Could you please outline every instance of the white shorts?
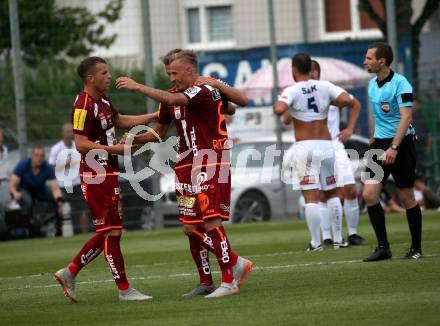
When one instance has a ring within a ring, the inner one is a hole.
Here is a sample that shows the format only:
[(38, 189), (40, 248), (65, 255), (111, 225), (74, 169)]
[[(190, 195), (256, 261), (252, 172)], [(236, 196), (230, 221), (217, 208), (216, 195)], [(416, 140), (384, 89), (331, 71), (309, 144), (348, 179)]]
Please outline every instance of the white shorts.
[(338, 187), (342, 187), (351, 184), (355, 184), (355, 179), (352, 165), (344, 146), (342, 142), (337, 139), (333, 140), (333, 145), (335, 152), (335, 169), (336, 179)]
[(327, 140), (306, 140), (297, 142), (292, 147), (292, 162), (293, 168), (292, 185), (294, 190), (304, 190), (319, 189), (324, 191), (328, 191), (337, 188), (336, 178), (334, 173), (335, 161), (334, 147), (331, 141)]

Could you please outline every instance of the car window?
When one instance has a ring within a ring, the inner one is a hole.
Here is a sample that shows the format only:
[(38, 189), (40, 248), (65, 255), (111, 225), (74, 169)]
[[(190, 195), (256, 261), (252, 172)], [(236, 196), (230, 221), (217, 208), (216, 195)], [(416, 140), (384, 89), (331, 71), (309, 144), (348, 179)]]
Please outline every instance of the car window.
[[(245, 143), (238, 143), (233, 146), (231, 153), (231, 166), (236, 167), (238, 163), (240, 166), (253, 167), (263, 167), (266, 155), (274, 155), (274, 165), (278, 165), (280, 161), (280, 155), (276, 155), (270, 151), (277, 148), (273, 142), (257, 142), (253, 143), (247, 142)], [(283, 142), (282, 148), (285, 152), (292, 144), (292, 142)], [(243, 162), (244, 159), (247, 162)]]

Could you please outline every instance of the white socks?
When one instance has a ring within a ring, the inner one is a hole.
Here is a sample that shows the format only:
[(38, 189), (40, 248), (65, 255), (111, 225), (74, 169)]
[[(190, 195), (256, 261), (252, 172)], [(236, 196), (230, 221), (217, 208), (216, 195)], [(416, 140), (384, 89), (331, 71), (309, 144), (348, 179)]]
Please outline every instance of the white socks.
[(349, 235), (355, 234), (357, 233), (357, 229), (359, 222), (359, 206), (357, 198), (353, 199), (345, 199), (344, 202), (344, 211), (346, 219), (348, 234)]
[(329, 211), (327, 205), (327, 203), (321, 202), (319, 202), (320, 211), (321, 219), (321, 226), (322, 236), (323, 240), (328, 239), (332, 239), (331, 230), (331, 223)]
[(320, 237), (320, 226), (321, 224), (320, 209), (319, 205), (316, 203), (306, 203), (305, 206), (305, 216), (308, 228), (311, 235), (311, 244), (313, 247), (317, 247), (321, 244)]
[(334, 197), (328, 200), (327, 201), (327, 205), (330, 217), (331, 223), (332, 221), (333, 240), (334, 242), (341, 243), (343, 238), (342, 235), (342, 207), (340, 199), (338, 197)]

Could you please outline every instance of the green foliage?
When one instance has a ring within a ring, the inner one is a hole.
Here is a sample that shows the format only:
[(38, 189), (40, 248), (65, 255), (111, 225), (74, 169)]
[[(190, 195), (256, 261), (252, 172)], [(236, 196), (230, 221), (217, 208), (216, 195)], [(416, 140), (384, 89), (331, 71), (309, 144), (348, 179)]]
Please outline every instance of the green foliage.
[[(43, 60), (51, 60), (55, 59), (62, 60), (88, 55), (94, 48), (101, 47), (108, 48), (116, 38), (116, 34), (104, 36), (105, 26), (119, 19), (124, 0), (110, 0), (103, 10), (94, 15), (83, 7), (74, 6), (70, 7), (58, 7), (55, 0), (18, 0), (21, 42), (25, 62), (29, 65), (35, 66)], [(8, 0), (0, 0), (0, 54), (8, 54), (11, 48)]]
[[(25, 89), (26, 99), (25, 103), (28, 135), (29, 142), (51, 142), (59, 137), (60, 126), (65, 122), (70, 120), (71, 109), (76, 96), (83, 87), (82, 82), (76, 74), (76, 65), (64, 62), (47, 60), (41, 62), (32, 69), (25, 69)], [(10, 64), (9, 63), (4, 67), (0, 68), (0, 123), (14, 130), (16, 123), (15, 116), (15, 108), (13, 86), (13, 81)], [(114, 105), (123, 114), (143, 114), (147, 112), (146, 101), (145, 97), (134, 92), (117, 90), (113, 86), (108, 94)], [(123, 70), (110, 64), (110, 70), (114, 79), (120, 76), (129, 76), (144, 84), (145, 75), (142, 69)], [(163, 68), (158, 66), (155, 70), (156, 87), (163, 89), (168, 89), (170, 85), (163, 73)]]

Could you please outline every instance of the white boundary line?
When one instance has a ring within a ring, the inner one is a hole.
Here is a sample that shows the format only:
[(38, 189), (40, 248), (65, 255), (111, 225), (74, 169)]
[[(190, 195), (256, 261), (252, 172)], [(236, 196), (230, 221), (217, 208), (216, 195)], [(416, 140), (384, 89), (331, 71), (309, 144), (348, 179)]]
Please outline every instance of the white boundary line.
[[(256, 271), (272, 270), (285, 269), (292, 269), (304, 267), (346, 264), (363, 263), (362, 260), (343, 260), (341, 261), (333, 261), (304, 263), (283, 265), (261, 266), (255, 266), (253, 270)], [(199, 273), (181, 273), (177, 274), (171, 274), (166, 276), (160, 275), (155, 275), (134, 277), (130, 277), (130, 280), (145, 280), (152, 279), (173, 278), (190, 277), (197, 276)], [(26, 285), (22, 287), (14, 287), (10, 288), (0, 289), (0, 292), (15, 290), (41, 289), (46, 288), (59, 287), (59, 285), (54, 283), (55, 284), (43, 285), (37, 285), (33, 286), (29, 285)], [(77, 282), (76, 285), (89, 284), (97, 284), (104, 283), (113, 282), (113, 279), (105, 279), (107, 280), (85, 281)], [(439, 255), (433, 254), (431, 255), (425, 255), (425, 257), (436, 257)], [(47, 273), (45, 274), (38, 274), (38, 276), (45, 276), (49, 274)], [(219, 274), (219, 271), (213, 271), (212, 274)]]

